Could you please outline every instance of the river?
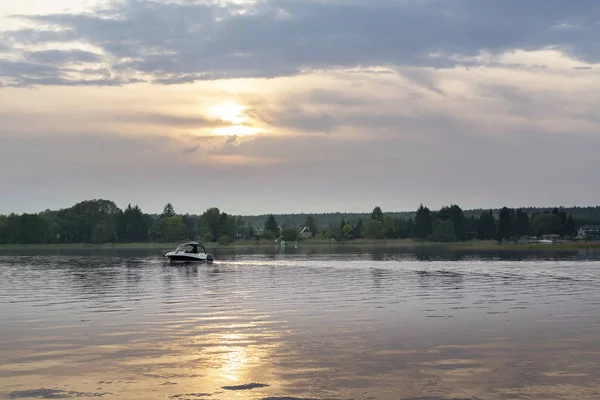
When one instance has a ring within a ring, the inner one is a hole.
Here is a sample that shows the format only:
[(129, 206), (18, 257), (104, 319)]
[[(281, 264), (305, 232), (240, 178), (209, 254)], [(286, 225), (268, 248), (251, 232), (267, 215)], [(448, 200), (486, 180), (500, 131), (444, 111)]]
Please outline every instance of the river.
[(467, 399), (600, 399), (600, 257), (599, 253), (433, 254), (373, 250), (359, 251), (330, 248), (326, 250), (240, 250), (217, 253), (215, 264), (171, 266), (153, 251), (0, 252), (0, 398), (15, 399), (44, 398), (163, 399), (279, 399), (434, 400)]

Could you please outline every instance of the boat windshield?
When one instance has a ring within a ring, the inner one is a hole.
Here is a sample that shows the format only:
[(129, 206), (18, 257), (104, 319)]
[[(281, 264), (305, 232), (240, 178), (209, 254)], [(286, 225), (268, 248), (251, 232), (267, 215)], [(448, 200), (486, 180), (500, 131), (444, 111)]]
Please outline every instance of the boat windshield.
[(195, 253), (199, 253), (199, 246), (197, 245), (187, 244), (183, 244), (179, 246), (178, 246), (175, 251), (178, 252)]

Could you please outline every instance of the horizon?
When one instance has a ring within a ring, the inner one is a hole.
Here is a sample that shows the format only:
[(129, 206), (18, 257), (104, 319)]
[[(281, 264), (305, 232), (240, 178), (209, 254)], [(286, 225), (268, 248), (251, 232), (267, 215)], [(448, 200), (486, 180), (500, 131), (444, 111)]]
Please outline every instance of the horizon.
[(476, 0), (401, 0), (328, 2), (319, 0), (206, 1), (130, 0), (26, 0), (0, 5), (0, 170), (1, 213), (31, 213), (75, 203), (86, 198), (111, 198), (118, 204), (136, 203), (144, 210), (162, 210), (165, 192), (179, 211), (206, 210), (208, 202), (235, 215), (324, 212), (334, 207), (343, 210), (370, 210), (377, 204), (383, 209), (413, 210), (421, 203), (432, 209), (455, 203), (465, 209), (492, 208), (522, 204), (594, 204), (600, 196), (600, 183), (594, 174), (600, 167), (600, 118), (596, 106), (600, 101), (600, 51), (596, 43), (600, 2), (587, 0), (572, 3), (546, 0), (487, 2)]
[[(138, 204), (134, 202), (128, 202), (125, 204), (121, 204), (114, 202), (121, 210), (125, 210), (130, 204), (133, 207), (138, 206), (144, 214), (153, 215), (160, 215), (167, 204), (171, 204), (178, 215), (185, 215), (200, 216), (207, 210), (211, 208), (217, 208), (228, 215), (246, 217), (258, 217), (272, 215), (313, 215), (336, 214), (370, 214), (377, 205), (372, 206), (370, 209), (361, 211), (335, 211), (313, 212), (272, 212), (249, 214), (242, 214), (234, 213), (215, 205), (206, 207), (201, 210), (195, 211), (186, 210), (182, 211), (178, 209), (177, 205), (172, 202), (166, 201), (159, 211), (148, 211)], [(531, 205), (525, 206), (513, 206), (505, 205), (498, 207), (479, 207), (467, 208), (455, 203), (450, 203), (437, 207), (431, 207), (423, 203), (424, 207), (428, 208), (432, 211), (437, 211), (444, 207), (448, 207), (452, 205), (457, 205), (465, 212), (493, 210), (499, 210), (505, 207), (516, 210), (521, 209), (530, 209), (551, 210), (555, 208), (564, 209), (570, 209), (579, 208), (583, 209), (590, 208), (598, 208), (600, 205), (564, 205), (542, 206)], [(40, 210), (29, 212), (12, 212), (6, 213), (0, 212), (0, 215), (21, 214), (38, 214), (47, 211), (57, 211), (70, 208), (76, 204), (86, 201), (99, 200), (103, 200), (114, 201), (106, 198), (89, 199), (81, 200), (69, 205), (56, 208), (45, 208)], [(421, 203), (413, 210), (400, 210), (402, 211), (381, 208), (383, 213), (395, 214), (410, 213), (416, 212)]]

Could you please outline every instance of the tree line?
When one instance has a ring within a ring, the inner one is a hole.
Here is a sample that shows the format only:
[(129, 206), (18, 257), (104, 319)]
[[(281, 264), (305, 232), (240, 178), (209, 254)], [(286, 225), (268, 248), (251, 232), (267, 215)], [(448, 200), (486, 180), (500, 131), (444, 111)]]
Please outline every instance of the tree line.
[(550, 234), (568, 238), (575, 236), (577, 226), (590, 220), (579, 221), (563, 208), (540, 210), (503, 208), (499, 210), (464, 211), (457, 205), (452, 205), (433, 211), (422, 205), (413, 213), (385, 213), (377, 206), (370, 214), (327, 214), (303, 215), (291, 223), (285, 216), (268, 215), (261, 219), (231, 215), (213, 207), (208, 209), (200, 215), (178, 214), (170, 203), (165, 206), (162, 213), (157, 215), (144, 213), (138, 206), (128, 205), (123, 211), (112, 201), (100, 199), (83, 201), (69, 208), (35, 213), (0, 215), (0, 244), (87, 243), (177, 242), (187, 240), (227, 243), (237, 239), (274, 240), (280, 238), (287, 241), (297, 241), (302, 228), (307, 227), (311, 238), (345, 240), (365, 238), (376, 239), (410, 239), (441, 242), (463, 241), (472, 239), (505, 241), (516, 239), (523, 236), (538, 236)]

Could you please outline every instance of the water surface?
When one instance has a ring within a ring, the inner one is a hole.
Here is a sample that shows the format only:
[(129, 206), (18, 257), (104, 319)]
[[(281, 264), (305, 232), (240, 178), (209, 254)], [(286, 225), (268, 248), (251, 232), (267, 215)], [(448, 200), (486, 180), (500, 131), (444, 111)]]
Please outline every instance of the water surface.
[(170, 266), (153, 252), (72, 252), (0, 254), (0, 398), (209, 399), (442, 399), (600, 399), (600, 298), (599, 259), (597, 253), (469, 254), (414, 254), (385, 251), (289, 251), (222, 251), (214, 265)]

